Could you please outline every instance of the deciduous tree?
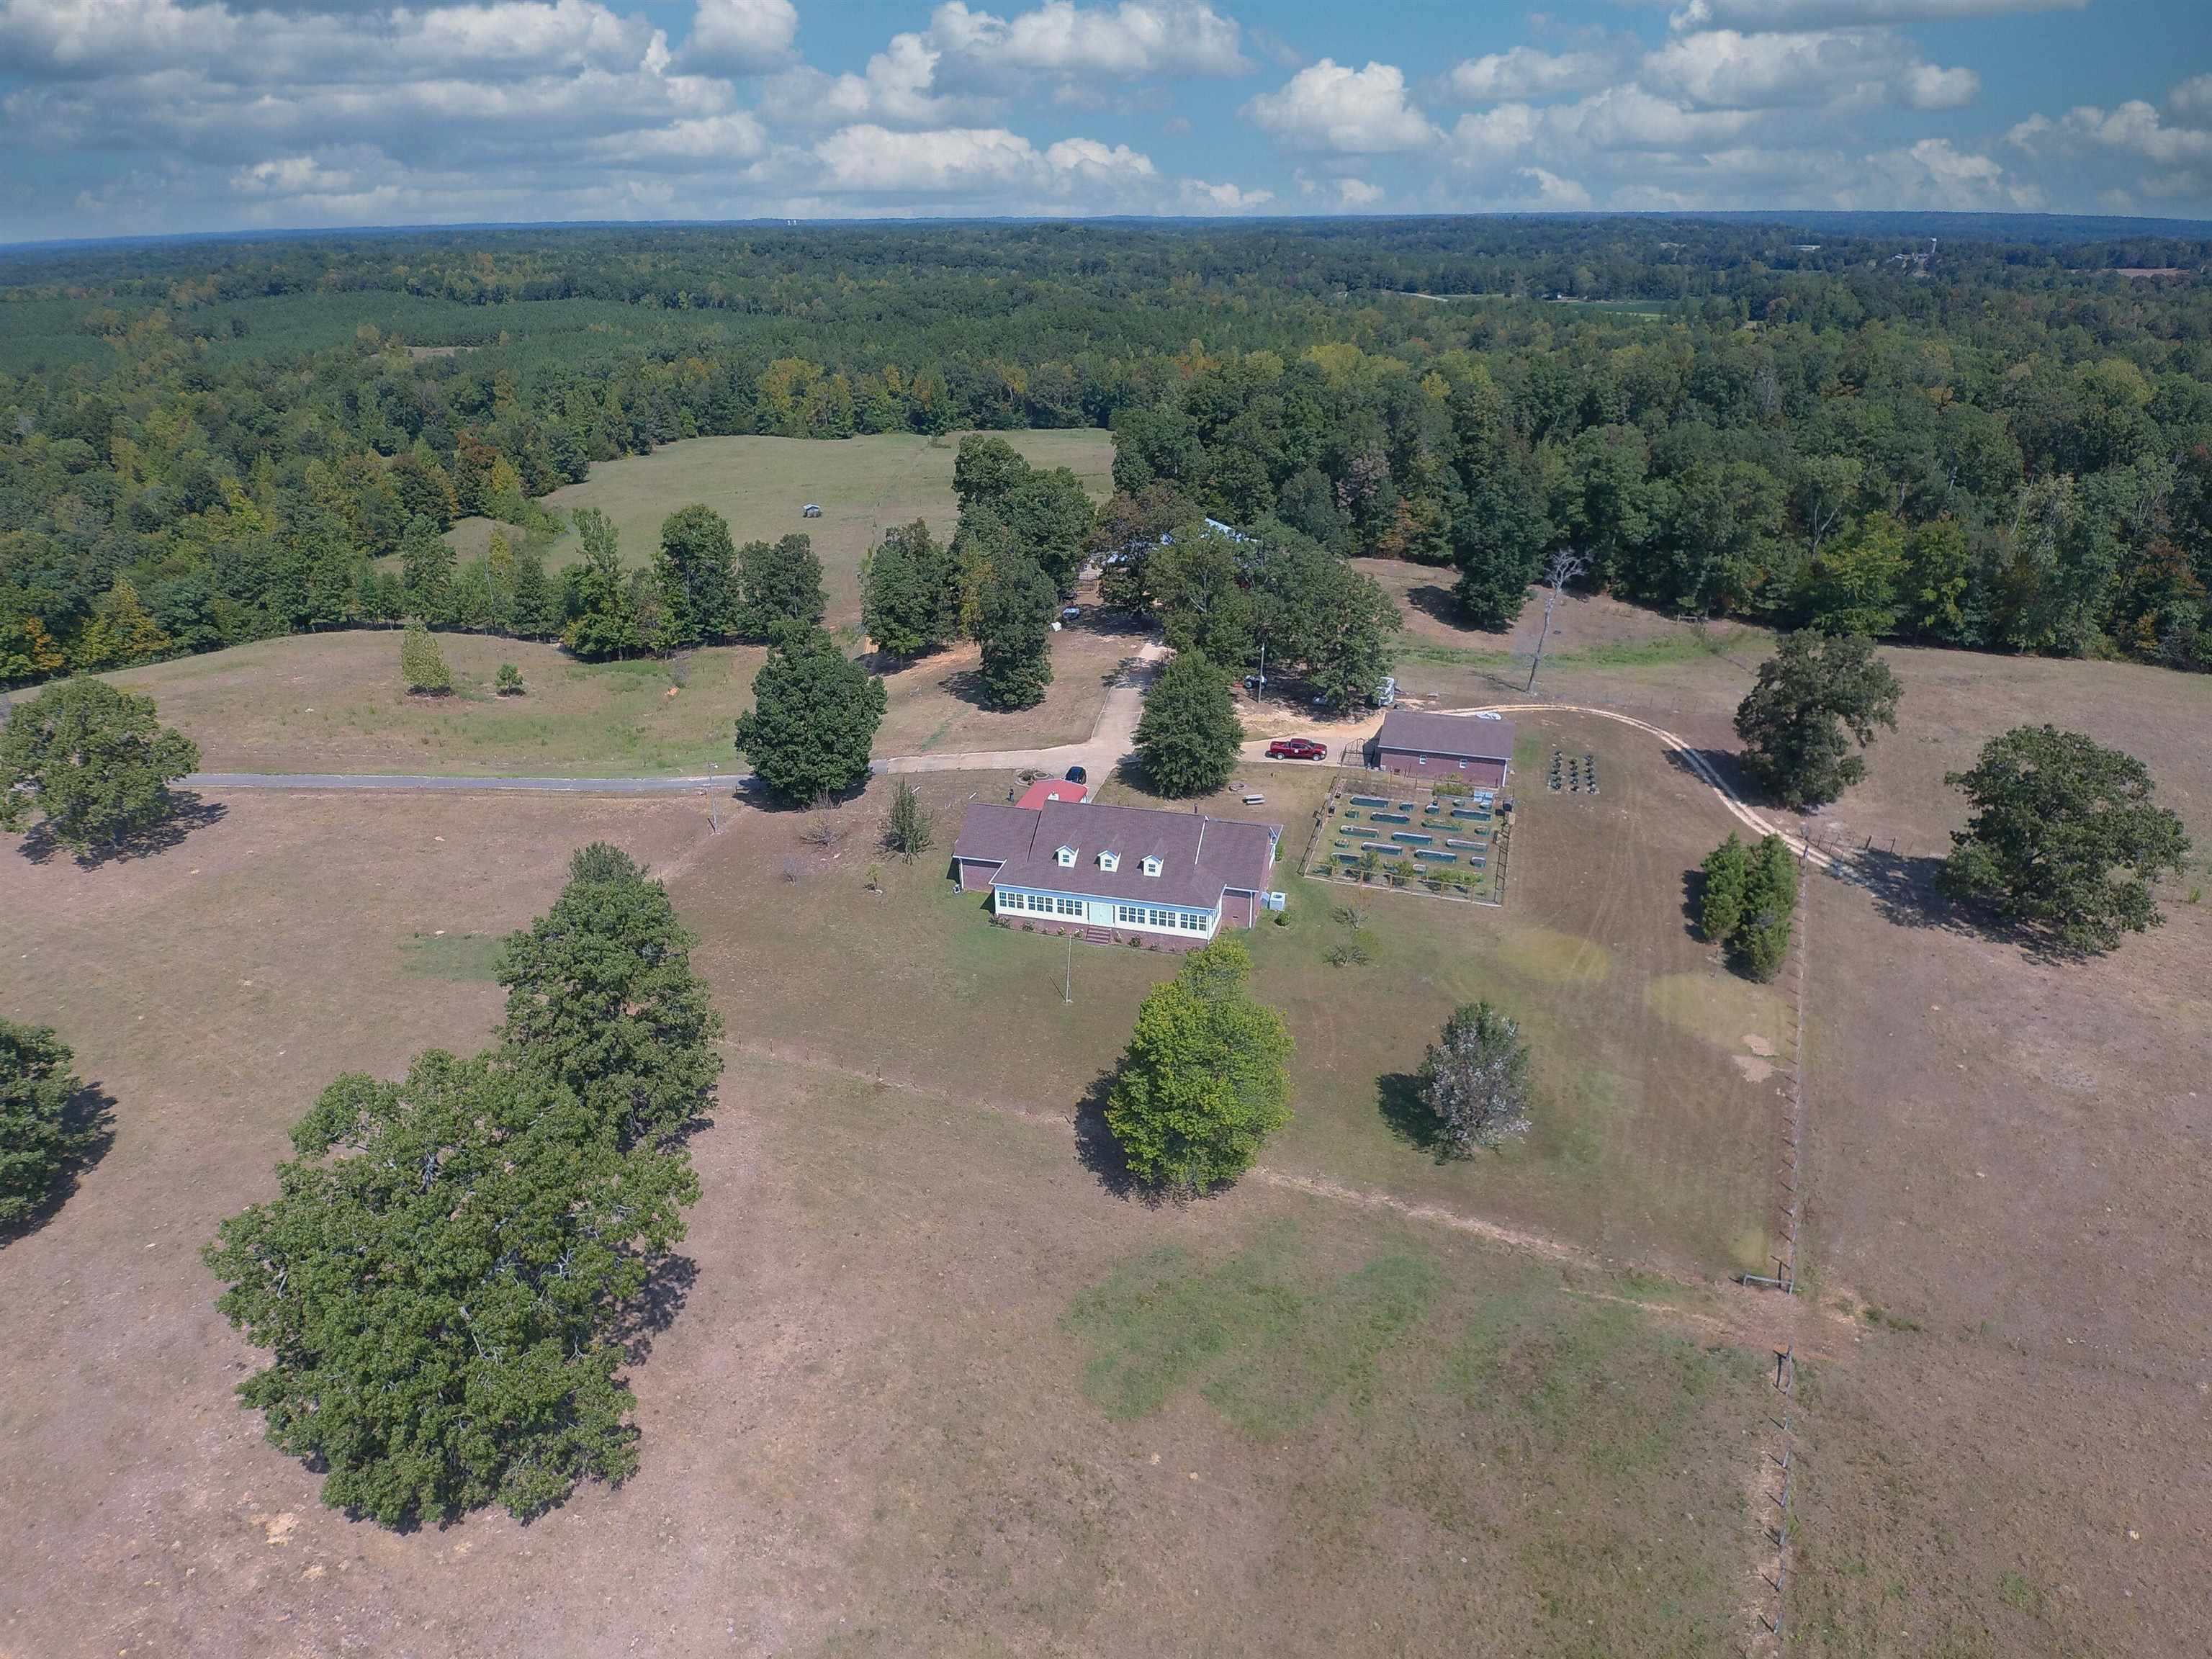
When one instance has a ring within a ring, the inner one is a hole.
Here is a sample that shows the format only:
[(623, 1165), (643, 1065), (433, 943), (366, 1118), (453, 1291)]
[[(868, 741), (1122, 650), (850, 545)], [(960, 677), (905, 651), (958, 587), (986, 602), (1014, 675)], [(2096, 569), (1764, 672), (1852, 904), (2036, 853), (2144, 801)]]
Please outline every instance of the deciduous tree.
[(722, 1063), (713, 1045), (723, 1028), (689, 956), (697, 939), (678, 921), (664, 887), (625, 853), (608, 843), (592, 843), (572, 859), (569, 880), (550, 911), (505, 942), (497, 977), (508, 992), (502, 1039), (512, 1057), (539, 1067), (575, 1092), (612, 1130), (623, 1148), (676, 1138), (703, 1112)]
[(2017, 727), (1985, 744), (1974, 768), (1947, 775), (1946, 782), (1965, 793), (1973, 809), (1966, 828), (1953, 834), (1954, 848), (1938, 878), (1952, 896), (1987, 906), (2072, 953), (2103, 951), (2161, 921), (2152, 884), (2183, 868), (2191, 844), (2178, 815), (2153, 803), (2154, 784), (2141, 761), (2081, 734), (2046, 726)]
[(1235, 768), (1243, 733), (1235, 713), (1228, 673), (1196, 651), (1179, 653), (1160, 671), (1147, 690), (1135, 737), (1136, 751), (1149, 786), (1162, 796), (1183, 797), (1209, 793), (1224, 785)]
[(0, 1230), (9, 1229), (46, 1203), (67, 1162), (91, 1143), (94, 1131), (70, 1121), (70, 1105), (82, 1086), (71, 1072), (73, 1054), (50, 1027), (20, 1024), (0, 1018)]
[(863, 628), (878, 649), (895, 657), (914, 657), (939, 648), (951, 638), (957, 623), (958, 582), (950, 550), (936, 542), (925, 521), (918, 519), (908, 525), (893, 526), (864, 560), (860, 573)]
[(977, 635), (981, 649), (980, 678), (985, 702), (1002, 710), (1029, 708), (1041, 702), (1054, 677), (1049, 653), (1052, 622), (1059, 597), (1052, 581), (1034, 562), (1018, 553), (999, 556), (980, 595)]
[(774, 793), (788, 804), (803, 805), (857, 787), (868, 775), (871, 745), (887, 705), (883, 683), (846, 658), (826, 631), (817, 629), (786, 629), (756, 676), (753, 687), (755, 707), (737, 721), (734, 743)]
[(1468, 1157), (1478, 1147), (1496, 1148), (1528, 1131), (1532, 1096), (1530, 1049), (1515, 1020), (1486, 1001), (1460, 1006), (1448, 1019), (1439, 1042), (1428, 1047), (1419, 1073), (1420, 1097), (1437, 1121), (1441, 1146), (1448, 1156)]
[(439, 695), (452, 690), (451, 674), (434, 638), (419, 621), (410, 621), (403, 630), (400, 655), (401, 674), (404, 688), (410, 694)]
[(57, 840), (79, 855), (143, 834), (170, 817), (177, 807), (167, 787), (198, 768), (198, 746), (173, 729), (160, 726), (155, 700), (82, 675), (51, 687), (14, 707), (0, 738), (0, 830), (20, 830), (34, 811)]
[(1249, 991), (1249, 957), (1241, 942), (1221, 939), (1188, 957), (1177, 978), (1154, 988), (1139, 1006), (1135, 1029), (1109, 1091), (1104, 1118), (1136, 1179), (1171, 1191), (1201, 1194), (1234, 1180), (1250, 1167), (1267, 1138), (1289, 1121), (1287, 1066), (1293, 1041), (1281, 1012), (1256, 1000)]
[(206, 1261), (226, 1287), (216, 1306), (271, 1359), (239, 1388), (244, 1403), (264, 1413), (270, 1440), (323, 1471), (325, 1503), (393, 1526), (444, 1520), (493, 1502), (525, 1518), (559, 1503), (580, 1480), (622, 1480), (638, 1465), (630, 1389), (619, 1378), (618, 1316), (643, 1289), (653, 1265), (683, 1237), (681, 1211), (698, 1193), (684, 1154), (641, 1142), (625, 1150), (574, 1091), (538, 1066), (432, 1052), (418, 1056), (403, 1082), (349, 1074), (335, 1082), (292, 1133), (297, 1157), (279, 1168), (280, 1197), (223, 1221)]
[(1850, 746), (1870, 744), (1878, 726), (1894, 729), (1901, 689), (1887, 666), (1876, 656), (1872, 641), (1862, 635), (1826, 639), (1808, 632), (1785, 635), (1776, 655), (1760, 666), (1756, 684), (1736, 711), (1735, 729), (1747, 745), (1745, 764), (1783, 804), (1793, 808), (1832, 800), (1864, 775), (1864, 761)]
[(793, 532), (773, 543), (756, 541), (746, 544), (738, 553), (738, 630), (751, 638), (769, 639), (787, 623), (811, 629), (822, 622), (827, 605), (821, 562), (813, 550), (809, 535)]
[(659, 644), (671, 648), (693, 646), (737, 632), (748, 622), (740, 596), (730, 530), (723, 517), (702, 504), (691, 503), (665, 519), (653, 567), (653, 582), (660, 600)]

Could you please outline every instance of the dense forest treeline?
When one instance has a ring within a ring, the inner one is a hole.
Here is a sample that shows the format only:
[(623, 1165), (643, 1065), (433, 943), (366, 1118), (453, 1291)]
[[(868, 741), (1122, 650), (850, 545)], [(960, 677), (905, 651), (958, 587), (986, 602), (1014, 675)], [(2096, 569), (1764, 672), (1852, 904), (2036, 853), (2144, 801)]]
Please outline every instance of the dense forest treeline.
[[(552, 526), (535, 500), (600, 461), (703, 433), (803, 436), (1100, 424), (1116, 432), (1116, 485), (1131, 497), (1159, 483), (1231, 524), (1271, 521), (1337, 553), (1380, 553), (1457, 565), (1470, 617), (1502, 623), (1549, 550), (1583, 551), (1590, 582), (1665, 608), (2035, 652), (2124, 653), (2191, 668), (2212, 661), (2212, 239), (2045, 221), (1945, 225), (1849, 215), (1786, 222), (1633, 218), (448, 231), (67, 248), (0, 257), (0, 681), (20, 682), (296, 630), (395, 617), (408, 588), (376, 562), (468, 514), (504, 520), (507, 569), (458, 574), (494, 597), (446, 620), (557, 633), (562, 605), (524, 570)], [(526, 606), (499, 598), (519, 580), (538, 594)]]

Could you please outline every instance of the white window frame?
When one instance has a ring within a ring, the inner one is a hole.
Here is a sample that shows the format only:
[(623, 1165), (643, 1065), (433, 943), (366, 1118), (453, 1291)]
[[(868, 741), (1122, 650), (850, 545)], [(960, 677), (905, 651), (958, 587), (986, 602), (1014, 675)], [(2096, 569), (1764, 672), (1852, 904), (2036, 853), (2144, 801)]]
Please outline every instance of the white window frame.
[(1056, 849), (1056, 863), (1062, 867), (1073, 867), (1077, 862), (1077, 849), (1069, 846), (1063, 846)]
[(1112, 851), (1102, 851), (1098, 855), (1098, 863), (1100, 869), (1109, 873), (1118, 872), (1118, 854)]
[(1143, 875), (1151, 878), (1158, 878), (1162, 872), (1162, 862), (1158, 857), (1149, 856), (1143, 860), (1141, 867)]

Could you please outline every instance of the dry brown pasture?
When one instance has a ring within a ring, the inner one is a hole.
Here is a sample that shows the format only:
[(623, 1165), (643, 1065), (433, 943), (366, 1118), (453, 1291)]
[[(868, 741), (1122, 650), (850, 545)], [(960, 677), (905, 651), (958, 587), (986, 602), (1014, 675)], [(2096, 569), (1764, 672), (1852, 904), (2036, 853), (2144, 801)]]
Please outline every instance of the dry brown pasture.
[[(851, 865), (763, 887), (759, 836), (794, 823), (753, 814), (710, 839), (696, 803), (251, 794), (161, 856), (91, 869), (9, 858), (11, 949), (0, 964), (0, 1012), (59, 1024), (116, 1106), (115, 1141), (51, 1220), (0, 1249), (0, 1292), (13, 1317), (0, 1404), (0, 1655), (36, 1656), (608, 1653), (912, 1654), (1288, 1651), (1692, 1656), (1721, 1650), (1741, 1627), (1756, 1539), (1743, 1488), (1766, 1404), (1759, 1359), (1707, 1334), (1727, 1301), (1501, 1249), (1468, 1231), (1265, 1181), (1201, 1206), (1153, 1207), (1114, 1194), (1078, 1157), (1067, 1099), (1044, 1080), (1000, 1099), (960, 1066), (900, 1085), (832, 1050), (808, 1066), (757, 1052), (764, 973), (720, 937), (732, 925), (810, 960), (839, 945), (807, 934), (826, 895), (860, 884)], [(288, 1126), (337, 1070), (398, 1071), (422, 1046), (473, 1047), (496, 1018), (497, 988), (421, 939), (499, 934), (545, 905), (574, 844), (612, 838), (665, 871), (732, 1026), (732, 1060), (715, 1124), (696, 1142), (704, 1188), (686, 1248), (698, 1277), (635, 1370), (645, 1468), (621, 1490), (591, 1489), (529, 1528), (497, 1515), (398, 1534), (322, 1508), (313, 1472), (272, 1450), (229, 1393), (252, 1356), (216, 1316), (198, 1250), (221, 1216), (269, 1193)], [(933, 872), (898, 872), (872, 905), (926, 908)], [(851, 1025), (873, 1019), (857, 979), (841, 1004)], [(1009, 958), (1039, 942), (990, 935)]]
[[(1683, 924), (1681, 877), (1729, 824), (1684, 775), (1607, 722), (1542, 717), (1601, 757), (1607, 793), (1594, 801), (1528, 790), (1507, 910), (1474, 927), (1467, 907), (1370, 895), (1374, 966), (1328, 968), (1340, 890), (1294, 883), (1291, 925), (1254, 936), (1261, 989), (1290, 1010), (1301, 1043), (1295, 1121), (1258, 1176), (1212, 1203), (1155, 1212), (1113, 1196), (1076, 1156), (1083, 1102), (1165, 957), (1065, 946), (988, 927), (935, 868), (884, 862), (860, 830), (826, 852), (800, 841), (799, 816), (747, 813), (703, 841), (696, 804), (246, 798), (165, 855), (91, 872), (8, 863), (0, 887), (28, 943), (0, 953), (0, 1013), (58, 1022), (118, 1103), (117, 1143), (52, 1222), (0, 1250), (0, 1290), (24, 1334), (0, 1397), (0, 1512), (11, 1524), (0, 1653), (241, 1652), (621, 1650), (642, 1620), (675, 1652), (1306, 1651), (1740, 1652), (1761, 1598), (1754, 1571), (1768, 1339), (1802, 1354), (1787, 1651), (1960, 1659), (2203, 1653), (2212, 1643), (2212, 1465), (2210, 907), (2176, 887), (2165, 927), (2097, 962), (2057, 963), (1930, 903), (1923, 878), (1960, 811), (1939, 780), (2008, 724), (2051, 719), (2133, 750), (2212, 848), (2211, 685), (2143, 667), (1895, 651), (1906, 708), (1863, 784), (1814, 823), (1860, 857), (1810, 884), (1803, 1295), (1678, 1291), (1604, 1261), (1717, 1277), (1734, 1266), (1732, 1218), (1764, 1228), (1778, 1118), (1745, 1036), (1774, 1009), (1706, 962)], [(264, 1190), (285, 1127), (331, 1071), (478, 1040), (496, 1004), (491, 988), (424, 978), (399, 940), (431, 927), (496, 932), (543, 907), (574, 841), (612, 833), (665, 866), (732, 1029), (733, 1064), (691, 1243), (699, 1283), (638, 1374), (646, 1470), (526, 1529), (496, 1517), (398, 1538), (332, 1516), (226, 1396), (245, 1355), (213, 1316), (194, 1249), (217, 1217)], [(1375, 1087), (1469, 994), (1516, 1000), (1546, 1054), (1547, 1126), (1509, 1159), (1438, 1169), (1394, 1131)], [(1720, 757), (1762, 649), (1590, 600), (1544, 690), (1655, 720)], [(1506, 698), (1471, 635), (1429, 664), (1448, 703)], [(1244, 781), (1297, 832), (1319, 772), (1256, 766)], [(1236, 1314), (1223, 1290), (1257, 1275), (1302, 1313), (1285, 1327)], [(1005, 776), (923, 779), (944, 822)], [(1194, 1340), (1224, 1356), (1195, 1373), (1160, 1364)]]
[[(750, 684), (766, 650), (753, 646), (706, 647), (676, 659), (583, 664), (551, 645), (454, 633), (437, 636), (457, 690), (438, 697), (409, 696), (398, 684), (397, 631), (363, 630), (279, 638), (126, 672), (110, 678), (155, 699), (163, 719), (197, 741), (207, 771), (447, 773), (465, 775), (642, 775), (703, 773), (710, 761), (732, 771), (732, 724), (750, 704)], [(1006, 714), (979, 707), (973, 681), (978, 657), (971, 647), (886, 668), (887, 711), (875, 748), (882, 755), (1046, 746), (1088, 739), (1115, 672), (1141, 643), (1139, 637), (1085, 623), (1054, 635), (1054, 683), (1038, 708)], [(526, 693), (515, 698), (494, 695), (494, 674), (507, 661), (521, 668)]]
[[(1865, 781), (1820, 815), (1772, 815), (1851, 857), (1811, 886), (1806, 1316), (1823, 1324), (1849, 1310), (1856, 1338), (1844, 1362), (1807, 1365), (1792, 1644), (1811, 1653), (1957, 1656), (2182, 1654), (2212, 1649), (2212, 1516), (2200, 1500), (2212, 1471), (2212, 1306), (2202, 1291), (2212, 1260), (2212, 681), (2141, 665), (1886, 648), (1905, 690), (1900, 729), (1880, 737)], [(2014, 725), (2047, 722), (2081, 731), (2142, 757), (2196, 838), (2197, 866), (2169, 890), (2166, 926), (2094, 962), (2052, 963), (1942, 905), (1928, 884), (1964, 809), (1942, 775), (1970, 766), (1981, 743)], [(1731, 716), (1765, 652), (1753, 635), (1720, 656), (1685, 630), (1680, 655), (1623, 662), (1628, 645), (1549, 658), (1542, 685), (1557, 699), (1620, 708), (1669, 727), (1734, 770)], [(1496, 680), (1466, 669), (1468, 703), (1504, 699)], [(1585, 599), (1585, 617), (1602, 624), (1610, 602)]]

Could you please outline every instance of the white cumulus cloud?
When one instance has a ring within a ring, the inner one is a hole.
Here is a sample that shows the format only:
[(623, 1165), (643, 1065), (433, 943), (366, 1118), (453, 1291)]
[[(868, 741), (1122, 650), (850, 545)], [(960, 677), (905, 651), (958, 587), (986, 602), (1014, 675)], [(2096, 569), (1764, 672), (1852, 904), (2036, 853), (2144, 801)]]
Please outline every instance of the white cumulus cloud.
[(792, 0), (698, 0), (685, 61), (701, 69), (744, 73), (773, 66), (784, 60), (798, 32), (799, 18)]
[(1446, 78), (1454, 94), (1472, 103), (1506, 102), (1595, 89), (1614, 78), (1622, 68), (1620, 54), (1608, 51), (1579, 50), (1554, 53), (1526, 46), (1456, 63)]
[(1253, 98), (1244, 111), (1261, 128), (1289, 149), (1350, 155), (1379, 155), (1415, 149), (1432, 143), (1438, 135), (1425, 116), (1410, 101), (1403, 73), (1396, 66), (1373, 61), (1359, 70), (1327, 58), (1299, 71), (1280, 89)]

